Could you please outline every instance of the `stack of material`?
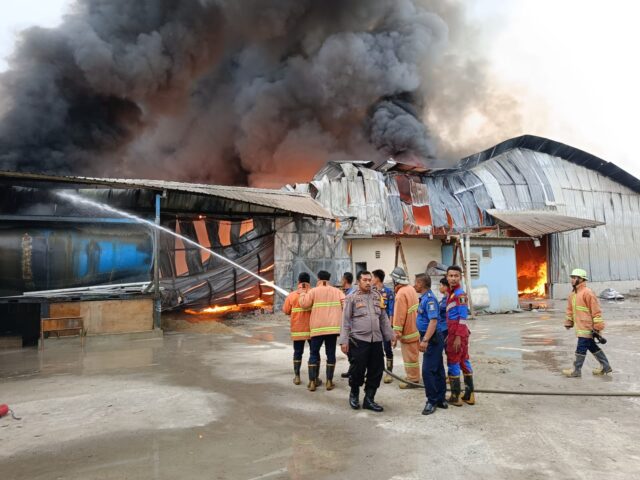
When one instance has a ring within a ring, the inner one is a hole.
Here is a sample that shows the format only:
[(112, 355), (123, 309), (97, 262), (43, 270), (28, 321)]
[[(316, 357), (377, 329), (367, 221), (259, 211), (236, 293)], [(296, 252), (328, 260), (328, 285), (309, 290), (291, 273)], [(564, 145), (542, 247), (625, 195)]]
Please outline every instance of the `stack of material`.
[(604, 290), (599, 295), (601, 299), (612, 300), (624, 300), (624, 296), (619, 292), (611, 288), (608, 288)]

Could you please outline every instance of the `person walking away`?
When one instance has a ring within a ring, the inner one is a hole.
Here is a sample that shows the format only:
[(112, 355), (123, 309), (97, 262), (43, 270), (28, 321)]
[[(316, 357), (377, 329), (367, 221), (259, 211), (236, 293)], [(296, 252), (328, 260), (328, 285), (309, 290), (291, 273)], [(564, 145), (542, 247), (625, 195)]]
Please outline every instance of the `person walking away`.
[[(389, 319), (393, 319), (394, 301), (394, 293), (392, 289), (384, 285), (385, 273), (382, 269), (377, 269), (372, 272), (373, 283), (373, 287), (381, 296), (381, 304)], [(384, 353), (386, 358), (386, 369), (389, 373), (393, 371), (393, 349), (390, 341), (384, 341), (383, 344)], [(385, 374), (383, 381), (386, 384), (392, 383), (393, 379), (390, 374)]]
[[(341, 287), (346, 296), (350, 295), (356, 291), (357, 287), (353, 285), (353, 274), (350, 272), (345, 272), (342, 277), (341, 282)], [(350, 367), (348, 371), (341, 374), (341, 378), (348, 378), (350, 375)], [(351, 364), (351, 358), (348, 354), (349, 367)]]
[(329, 283), (331, 274), (326, 271), (318, 271), (318, 285), (307, 292), (301, 292), (299, 299), (301, 308), (311, 308), (310, 323), (310, 354), (308, 366), (309, 376), (308, 390), (313, 391), (323, 382), (319, 379), (320, 361), (320, 350), (323, 344), (325, 345), (325, 353), (327, 358), (326, 377), (327, 375), (326, 390), (332, 390), (335, 385), (333, 381), (336, 359), (336, 343), (340, 330), (342, 318), (342, 306), (345, 297), (344, 293)]
[[(448, 371), (451, 393), (448, 403), (457, 406), (462, 406), (464, 402), (470, 405), (475, 405), (475, 400), (472, 365), (469, 358), (468, 345), (470, 332), (467, 324), (468, 318), (468, 298), (461, 286), (462, 270), (458, 265), (448, 267), (447, 278), (449, 285), (449, 295), (447, 299), (446, 313), (448, 330), (448, 336), (446, 346), (446, 351)], [(461, 388), (460, 377), (461, 369), (464, 374), (465, 391), (461, 397)]]
[(371, 273), (367, 271), (360, 271), (357, 277), (358, 284), (356, 292), (345, 299), (341, 330), (339, 341), (342, 352), (346, 354), (351, 352), (352, 366), (349, 381), (350, 389), (349, 403), (352, 409), (360, 409), (359, 397), (360, 387), (365, 384), (365, 394), (362, 407), (377, 412), (382, 412), (384, 408), (375, 402), (375, 395), (380, 385), (384, 368), (383, 341), (394, 339), (394, 334), (385, 311), (381, 306), (381, 298), (380, 293), (371, 287), (372, 279)]
[[(419, 352), (418, 345), (420, 337), (416, 324), (418, 305), (418, 296), (413, 286), (409, 285), (409, 280), (404, 270), (400, 267), (396, 267), (390, 275), (394, 283), (395, 295), (394, 312), (392, 325), (396, 335), (392, 345), (394, 348), (398, 340), (401, 342), (401, 349), (407, 381), (417, 383), (420, 381), (419, 358)], [(409, 383), (401, 383), (398, 387), (402, 389), (421, 388)]]
[(439, 284), (439, 291), (442, 296), (439, 305), (439, 312), (437, 328), (441, 334), (446, 345), (448, 335), (448, 331), (446, 315), (446, 310), (447, 302), (449, 294), (449, 286), (448, 282), (446, 278), (441, 278)]
[(568, 296), (565, 325), (566, 330), (575, 327), (578, 340), (573, 368), (565, 369), (561, 372), (568, 377), (581, 377), (581, 370), (585, 360), (587, 351), (591, 352), (600, 363), (600, 367), (593, 370), (593, 375), (605, 375), (613, 371), (605, 354), (598, 346), (593, 337), (593, 332), (601, 333), (605, 327), (598, 299), (592, 290), (587, 287), (587, 272), (582, 269), (574, 269), (571, 274), (571, 283), (574, 291)]
[(283, 307), (283, 311), (286, 315), (290, 315), (290, 328), (294, 351), (293, 358), (294, 377), (293, 382), (296, 386), (301, 383), (300, 374), (302, 359), (304, 352), (305, 343), (310, 339), (310, 324), (311, 308), (304, 308), (299, 305), (299, 297), (301, 293), (306, 292), (310, 289), (310, 275), (306, 272), (301, 272), (298, 277), (298, 283), (297, 290), (290, 293), (286, 298)]
[(345, 272), (342, 277), (341, 281), (342, 289), (346, 297), (356, 291), (357, 287), (353, 285), (353, 274), (350, 272)]

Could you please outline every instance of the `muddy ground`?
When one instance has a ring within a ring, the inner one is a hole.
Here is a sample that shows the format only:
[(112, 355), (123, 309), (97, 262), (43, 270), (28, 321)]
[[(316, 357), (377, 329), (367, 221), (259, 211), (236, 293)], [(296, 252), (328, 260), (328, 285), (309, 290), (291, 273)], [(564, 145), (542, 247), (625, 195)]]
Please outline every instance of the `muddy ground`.
[[(0, 350), (0, 403), (8, 403), (22, 419), (0, 418), (0, 479), (13, 479), (396, 479), (453, 478), (530, 479), (636, 479), (640, 468), (640, 398), (603, 397), (554, 397), (478, 394), (476, 406), (451, 407), (426, 418), (420, 414), (425, 401), (423, 390), (399, 391), (397, 382), (382, 386), (376, 399), (386, 408), (383, 414), (349, 409), (347, 380), (339, 379), (336, 390), (308, 392), (304, 385), (293, 386), (287, 317), (266, 314), (217, 323), (193, 324), (174, 319), (164, 338), (87, 343), (83, 351), (77, 339), (49, 340), (45, 349)], [(575, 346), (575, 335), (562, 329), (562, 303), (555, 310), (479, 317), (472, 324), (471, 352), (478, 388), (518, 390), (605, 392), (640, 391), (638, 379), (640, 355), (640, 303), (604, 303), (608, 343), (605, 348), (615, 371), (609, 378), (593, 377), (590, 372), (597, 363), (589, 356), (582, 379), (563, 379), (558, 371), (570, 364)], [(337, 374), (347, 369), (346, 357), (338, 353)]]

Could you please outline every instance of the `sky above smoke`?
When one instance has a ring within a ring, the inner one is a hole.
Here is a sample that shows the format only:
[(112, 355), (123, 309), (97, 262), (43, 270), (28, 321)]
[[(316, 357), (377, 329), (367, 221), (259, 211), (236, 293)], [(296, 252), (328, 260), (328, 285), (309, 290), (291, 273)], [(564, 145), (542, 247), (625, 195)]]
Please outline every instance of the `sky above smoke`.
[[(540, 134), (584, 149), (625, 166), (624, 141), (609, 144), (589, 133), (599, 127), (600, 136), (622, 139), (620, 131), (612, 128), (610, 115), (596, 117), (590, 113), (600, 107), (598, 89), (588, 89), (593, 76), (606, 83), (601, 69), (582, 67), (589, 54), (599, 59), (609, 38), (600, 36), (587, 45), (557, 40), (576, 10), (547, 0), (510, 2), (508, 7), (494, 0), (471, 2), (404, 0), (243, 0), (140, 0), (133, 2), (122, 0), (56, 0), (29, 16), (29, 22), (13, 26), (18, 40), (5, 72), (0, 75), (0, 168), (93, 175), (141, 177), (266, 186), (306, 180), (328, 159), (380, 159), (406, 151), (426, 159), (432, 166), (444, 165), (510, 137), (526, 133)], [(575, 30), (582, 39), (599, 20), (589, 0), (580, 4), (583, 28)], [(60, 3), (66, 3), (66, 17), (53, 20)], [(563, 104), (552, 100), (562, 92), (567, 114), (557, 115)], [(579, 102), (575, 93), (590, 90), (591, 100)], [(585, 73), (577, 85), (570, 72)], [(45, 26), (21, 31), (32, 22)], [(634, 77), (623, 76), (621, 83), (632, 82)], [(0, 36), (3, 49), (8, 38)]]

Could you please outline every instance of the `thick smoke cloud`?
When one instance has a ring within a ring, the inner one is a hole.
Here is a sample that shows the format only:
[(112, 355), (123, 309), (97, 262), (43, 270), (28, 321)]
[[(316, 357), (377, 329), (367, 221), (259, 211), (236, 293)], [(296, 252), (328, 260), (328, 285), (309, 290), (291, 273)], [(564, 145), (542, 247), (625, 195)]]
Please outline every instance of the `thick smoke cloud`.
[[(406, 151), (435, 165), (436, 146), (421, 119), (429, 109), (430, 98), (439, 94), (429, 86), (442, 81), (435, 72), (447, 45), (450, 30), (445, 21), (463, 25), (462, 14), (445, 1), (391, 0), (77, 0), (59, 29), (33, 28), (23, 32), (8, 71), (0, 76), (0, 165), (1, 169), (112, 176), (147, 177), (235, 184), (276, 185), (309, 178), (326, 160), (341, 158), (380, 159)], [(457, 116), (455, 111), (443, 109), (442, 124)], [(471, 104), (478, 99), (469, 93), (463, 101)], [(448, 144), (444, 148), (455, 156), (455, 148)]]

